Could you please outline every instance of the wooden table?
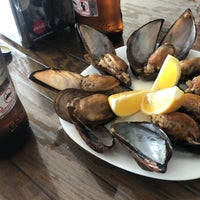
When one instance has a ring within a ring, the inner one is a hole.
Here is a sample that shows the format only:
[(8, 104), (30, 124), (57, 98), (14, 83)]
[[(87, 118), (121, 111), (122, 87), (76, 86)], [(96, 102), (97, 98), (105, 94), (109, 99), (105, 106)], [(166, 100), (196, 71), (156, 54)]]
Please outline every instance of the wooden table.
[[(45, 88), (29, 80), (28, 76), (31, 72), (46, 66), (63, 68), (79, 73), (89, 65), (83, 58), (85, 51), (77, 35), (76, 31), (72, 28), (69, 28), (36, 44), (36, 48), (32, 49), (27, 49), (11, 41), (1, 34), (0, 43), (6, 45), (11, 48), (12, 54), (12, 61), (8, 64), (8, 68), (20, 98), (27, 112), (29, 118), (31, 130), (30, 137), (25, 146), (9, 159), (0, 162), (0, 199), (63, 199), (67, 200), (94, 199), (96, 200), (121, 199), (139, 200), (144, 199), (152, 200), (159, 199), (184, 199), (189, 200), (196, 199), (200, 199), (200, 179), (188, 181), (168, 181), (149, 178), (131, 173), (113, 166), (97, 158), (86, 151), (73, 142), (64, 131), (54, 110), (53, 102), (57, 92), (53, 90)], [(169, 27), (174, 21), (186, 8), (190, 7), (195, 15), (198, 27), (198, 20), (199, 11), (198, 2), (194, 0), (181, 0), (171, 1), (167, 0), (161, 1), (157, 0), (153, 1), (149, 0), (144, 2), (139, 0), (135, 1), (121, 0), (124, 25), (123, 39), (125, 44), (131, 32), (150, 20), (157, 18), (166, 18), (164, 26)], [(200, 50), (199, 35), (193, 49)], [(124, 43), (120, 43), (115, 46), (119, 46)]]

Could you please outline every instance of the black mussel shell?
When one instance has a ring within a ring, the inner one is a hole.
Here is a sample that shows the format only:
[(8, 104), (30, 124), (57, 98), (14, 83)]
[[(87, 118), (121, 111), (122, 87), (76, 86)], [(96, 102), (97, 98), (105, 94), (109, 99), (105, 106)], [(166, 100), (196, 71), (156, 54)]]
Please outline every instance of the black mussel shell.
[(102, 153), (110, 148), (114, 145), (114, 138), (112, 134), (102, 125), (103, 126), (98, 126), (94, 128), (90, 127), (89, 127), (81, 121), (82, 120), (76, 117), (78, 116), (74, 115), (74, 108), (69, 106), (68, 111), (71, 117), (71, 119), (73, 123), (80, 135), (87, 145), (95, 151), (99, 153)]
[(186, 141), (172, 141), (173, 143), (174, 148), (182, 151), (190, 152), (194, 154), (200, 155), (200, 141), (194, 142), (190, 141), (192, 142)]
[(81, 90), (80, 89), (68, 88), (70, 89), (63, 90), (58, 93), (54, 101), (54, 107), (56, 112), (59, 117), (66, 121), (71, 122), (71, 118), (68, 112), (68, 108), (70, 103), (74, 98), (78, 97), (80, 98), (88, 96), (94, 93), (88, 92), (81, 92)]
[(127, 58), (134, 74), (137, 75), (144, 71), (143, 70), (144, 64), (146, 64), (150, 55), (153, 53), (156, 48), (158, 37), (164, 21), (163, 19), (156, 19), (145, 24), (137, 30), (132, 33), (128, 39), (127, 44)]
[(184, 59), (187, 56), (195, 41), (197, 36), (197, 30), (194, 17), (191, 10), (188, 7), (182, 14), (174, 23), (170, 28), (167, 33), (164, 37), (160, 43), (160, 45), (167, 43), (174, 45), (174, 46), (176, 49), (176, 57), (180, 60)]
[(98, 63), (100, 57), (106, 53), (111, 53), (116, 54), (115, 49), (113, 45), (107, 36), (93, 28), (87, 25), (83, 24), (79, 25), (77, 25), (77, 29), (82, 40), (85, 48), (89, 54), (93, 61), (93, 62)]
[(158, 72), (154, 72), (156, 73), (142, 73), (139, 75), (139, 79), (146, 81), (150, 81), (155, 80), (158, 74)]
[(116, 123), (111, 125), (111, 130), (114, 135), (121, 143), (124, 147), (128, 149), (128, 150), (137, 162), (139, 166), (145, 170), (163, 173), (167, 170), (167, 164), (171, 157), (172, 153), (172, 146), (170, 141), (168, 137), (160, 128), (149, 122), (122, 122), (120, 123)]

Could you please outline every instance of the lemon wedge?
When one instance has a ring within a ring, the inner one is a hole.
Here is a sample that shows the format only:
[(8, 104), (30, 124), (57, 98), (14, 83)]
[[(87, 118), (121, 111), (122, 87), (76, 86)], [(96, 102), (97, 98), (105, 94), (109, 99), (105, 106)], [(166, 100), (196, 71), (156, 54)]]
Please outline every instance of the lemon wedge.
[(144, 95), (148, 93), (150, 91), (141, 90), (137, 90), (135, 91), (131, 91), (123, 92), (111, 95), (108, 97), (108, 101), (111, 109), (115, 114), (116, 115), (120, 117), (125, 117), (133, 114), (139, 111), (141, 106), (141, 102)]
[(181, 74), (181, 69), (180, 64), (178, 59), (170, 55), (168, 55), (165, 60), (162, 66), (156, 79), (153, 84), (152, 88), (150, 89), (153, 91), (155, 91), (170, 87), (175, 86), (178, 82), (180, 78)]
[(159, 114), (169, 113), (175, 111), (180, 108), (184, 101), (184, 92), (176, 86), (171, 87), (153, 92), (150, 92), (146, 94), (143, 98), (141, 102), (141, 111), (146, 114), (148, 115)]

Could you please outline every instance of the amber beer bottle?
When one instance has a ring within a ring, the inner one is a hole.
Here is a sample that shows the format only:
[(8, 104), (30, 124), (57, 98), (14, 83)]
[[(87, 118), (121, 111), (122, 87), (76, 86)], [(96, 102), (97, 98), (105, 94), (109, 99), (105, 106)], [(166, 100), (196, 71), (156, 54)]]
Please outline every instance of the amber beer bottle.
[(11, 80), (7, 70), (5, 60), (0, 50), (0, 159), (6, 158), (18, 150), (25, 142), (28, 137), (29, 127), (29, 123), (27, 115), (23, 106), (17, 95), (13, 84)]
[(112, 41), (116, 41), (121, 38), (121, 37), (123, 30), (123, 25), (121, 9), (120, 4), (120, 0), (73, 0), (73, 4), (76, 15), (76, 19), (77, 23), (82, 24), (86, 24), (90, 26), (107, 35)]

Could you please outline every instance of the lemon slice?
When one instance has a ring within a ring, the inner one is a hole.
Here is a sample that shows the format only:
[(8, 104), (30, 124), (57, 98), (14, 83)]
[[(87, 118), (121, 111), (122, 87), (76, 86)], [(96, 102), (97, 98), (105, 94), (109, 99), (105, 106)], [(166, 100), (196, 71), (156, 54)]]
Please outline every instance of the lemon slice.
[(111, 95), (108, 97), (108, 101), (111, 109), (115, 114), (116, 115), (120, 117), (125, 117), (133, 114), (139, 111), (141, 106), (141, 102), (144, 95), (148, 93), (150, 91), (140, 90), (135, 90), (137, 91), (133, 91), (123, 92)]
[(174, 86), (177, 84), (180, 78), (181, 74), (181, 69), (180, 64), (178, 59), (170, 55), (168, 55), (165, 60), (153, 85), (151, 90), (155, 91)]
[(151, 92), (146, 94), (143, 98), (141, 104), (141, 111), (146, 114), (148, 115), (159, 114), (169, 113), (175, 111), (180, 108), (183, 103), (184, 99), (184, 92), (176, 86), (174, 86), (169, 88), (168, 88), (156, 91), (157, 92)]

